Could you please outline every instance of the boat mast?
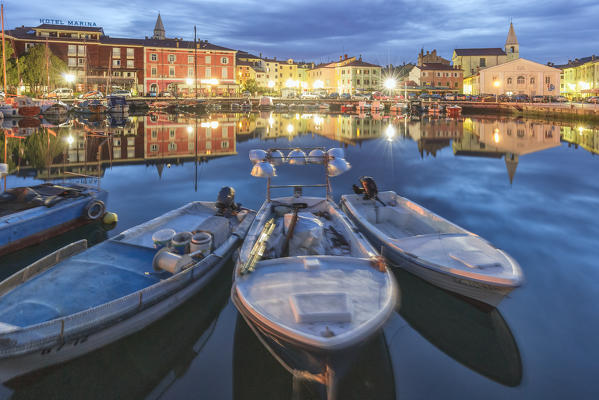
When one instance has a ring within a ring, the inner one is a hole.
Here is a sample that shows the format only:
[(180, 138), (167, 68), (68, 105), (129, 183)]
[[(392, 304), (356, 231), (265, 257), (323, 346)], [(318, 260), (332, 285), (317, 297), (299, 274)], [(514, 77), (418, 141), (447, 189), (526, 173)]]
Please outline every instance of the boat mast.
[(194, 25), (194, 74), (195, 94), (195, 98), (197, 101), (198, 93), (198, 88), (197, 83), (198, 85), (197, 78), (197, 32), (196, 25)]
[(47, 78), (47, 86), (46, 93), (49, 93), (50, 91), (50, 86), (49, 67), (49, 49), (48, 38), (46, 38), (45, 47), (46, 68)]
[(4, 76), (3, 85), (3, 89), (6, 96), (7, 94), (7, 86), (6, 65), (5, 43), (4, 24), (3, 4), (0, 4), (1, 25), (2, 29), (2, 44), (3, 66), (3, 78)]

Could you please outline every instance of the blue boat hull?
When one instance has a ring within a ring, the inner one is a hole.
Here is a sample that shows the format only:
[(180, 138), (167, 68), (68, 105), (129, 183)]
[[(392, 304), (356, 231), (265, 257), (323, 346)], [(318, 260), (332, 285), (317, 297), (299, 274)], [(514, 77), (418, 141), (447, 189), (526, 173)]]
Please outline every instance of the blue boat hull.
[(9, 253), (37, 243), (93, 221), (84, 217), (85, 208), (92, 200), (99, 200), (106, 203), (108, 195), (107, 191), (90, 188), (87, 196), (66, 199), (51, 207), (40, 206), (0, 217), (0, 255)]

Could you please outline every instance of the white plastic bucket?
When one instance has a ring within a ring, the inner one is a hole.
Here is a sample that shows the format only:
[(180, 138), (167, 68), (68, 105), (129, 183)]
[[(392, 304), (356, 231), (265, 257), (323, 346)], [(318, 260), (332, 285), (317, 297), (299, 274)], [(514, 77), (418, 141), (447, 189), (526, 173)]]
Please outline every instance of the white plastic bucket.
[(155, 249), (160, 249), (166, 246), (169, 246), (172, 240), (176, 233), (173, 229), (167, 229), (163, 229), (156, 232), (151, 236), (153, 241)]
[(194, 234), (191, 240), (190, 247), (190, 252), (195, 254), (198, 250), (205, 257), (210, 253), (212, 245), (212, 235), (206, 232), (199, 232)]
[(180, 254), (185, 254), (188, 252), (190, 243), (193, 235), (189, 232), (179, 232), (172, 238), (171, 243), (172, 248), (175, 253)]

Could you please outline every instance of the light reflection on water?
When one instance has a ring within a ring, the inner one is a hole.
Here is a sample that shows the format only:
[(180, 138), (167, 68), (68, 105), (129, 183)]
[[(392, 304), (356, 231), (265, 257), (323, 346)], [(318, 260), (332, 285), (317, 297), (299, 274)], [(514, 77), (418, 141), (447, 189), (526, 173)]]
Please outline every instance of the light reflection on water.
[[(528, 282), (504, 300), (496, 311), (480, 310), (401, 272), (396, 273), (405, 304), (384, 329), (388, 353), (359, 363), (345, 389), (356, 398), (424, 398), (589, 397), (599, 391), (595, 378), (599, 321), (594, 305), (599, 299), (599, 272), (597, 268), (599, 228), (592, 221), (599, 209), (598, 180), (599, 129), (592, 127), (504, 117), (474, 116), (457, 120), (406, 121), (396, 117), (361, 118), (346, 116), (292, 113), (286, 114), (214, 114), (202, 117), (158, 114), (118, 120), (68, 121), (61, 125), (20, 121), (13, 127), (5, 120), (4, 131), (23, 138), (7, 138), (11, 174), (6, 181), (9, 188), (51, 180), (73, 179), (74, 174), (101, 176), (100, 185), (109, 191), (108, 209), (119, 214), (119, 224), (113, 231), (76, 231), (65, 237), (1, 259), (3, 277), (77, 236), (101, 240), (190, 201), (214, 199), (221, 185), (235, 186), (239, 202), (256, 209), (264, 199), (265, 182), (249, 176), (248, 150), (255, 148), (306, 146), (344, 147), (353, 169), (332, 181), (336, 200), (362, 175), (374, 176), (381, 190), (394, 190), (485, 238), (518, 259)], [(207, 398), (289, 398), (292, 384), (285, 372), (246, 335), (229, 300), (229, 270), (211, 288), (155, 326), (103, 350), (3, 389), (12, 398), (52, 397), (153, 398), (189, 397), (198, 393)], [(278, 182), (313, 182), (321, 177), (318, 166), (304, 167), (279, 167)], [(394, 376), (394, 385), (383, 385), (370, 372), (379, 368), (379, 377)], [(318, 397), (317, 389), (301, 386), (302, 397)], [(263, 376), (244, 367), (247, 363), (264, 367)], [(253, 350), (249, 357), (238, 357), (245, 347)], [(95, 178), (78, 177), (81, 182)]]

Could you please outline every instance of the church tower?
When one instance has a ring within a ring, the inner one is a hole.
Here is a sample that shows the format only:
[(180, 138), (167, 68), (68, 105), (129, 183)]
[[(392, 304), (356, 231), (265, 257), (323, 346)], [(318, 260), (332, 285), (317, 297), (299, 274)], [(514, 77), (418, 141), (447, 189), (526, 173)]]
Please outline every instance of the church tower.
[(154, 30), (154, 34), (152, 37), (152, 39), (164, 40), (166, 38), (165, 35), (165, 31), (160, 14), (159, 12), (157, 19)]
[(513, 25), (510, 21), (510, 25), (508, 34), (505, 45), (505, 51), (507, 55), (507, 61), (511, 61), (519, 58), (519, 46), (517, 38), (514, 29)]

